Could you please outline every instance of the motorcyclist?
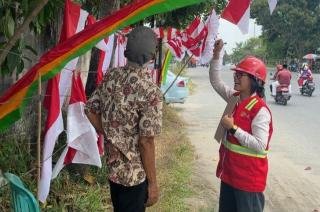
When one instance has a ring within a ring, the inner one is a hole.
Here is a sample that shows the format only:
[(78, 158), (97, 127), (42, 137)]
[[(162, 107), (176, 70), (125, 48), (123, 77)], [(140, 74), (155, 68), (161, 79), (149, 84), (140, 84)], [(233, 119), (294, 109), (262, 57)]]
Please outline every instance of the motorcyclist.
[(306, 79), (307, 80), (311, 80), (312, 82), (313, 78), (311, 70), (307, 64), (304, 64), (301, 70), (300, 69), (299, 77), (298, 81), (299, 89), (301, 89)]
[(278, 65), (277, 67), (277, 71), (275, 74), (273, 78), (275, 81), (271, 84), (272, 86), (272, 96), (276, 96), (276, 91), (278, 86), (281, 85), (287, 85), (289, 90), (289, 94), (291, 94), (291, 86), (290, 82), (292, 77), (291, 73), (287, 68), (287, 64), (282, 64), (284, 65)]

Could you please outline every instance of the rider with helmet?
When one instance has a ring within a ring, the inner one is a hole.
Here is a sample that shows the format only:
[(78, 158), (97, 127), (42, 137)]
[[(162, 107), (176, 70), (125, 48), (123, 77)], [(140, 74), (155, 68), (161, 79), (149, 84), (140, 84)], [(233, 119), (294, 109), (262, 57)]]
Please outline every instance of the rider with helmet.
[(213, 52), (213, 59), (210, 63), (210, 68), (209, 73), (210, 77), (210, 81), (214, 89), (227, 103), (226, 109), (215, 133), (215, 139), (221, 143), (219, 153), (220, 160), (217, 167), (216, 176), (221, 179), (220, 195), (219, 202), (219, 211), (263, 211), (264, 205), (264, 197), (263, 192), (265, 189), (268, 170), (268, 165), (267, 152), (269, 148), (269, 142), (273, 132), (271, 113), (264, 100), (264, 86), (266, 79), (266, 65), (259, 59), (252, 56), (246, 56), (234, 69), (234, 87), (230, 88), (224, 83), (220, 77), (221, 63), (220, 53), (223, 46), (223, 40), (217, 40)]
[(311, 69), (309, 68), (308, 64), (303, 64), (301, 71), (300, 69), (299, 77), (298, 81), (299, 89), (301, 89), (306, 79), (307, 80), (313, 80)]
[(291, 93), (291, 86), (290, 82), (292, 77), (291, 73), (287, 68), (287, 64), (282, 64), (284, 65), (277, 66), (278, 71), (276, 73), (273, 79), (276, 80), (271, 84), (272, 86), (272, 96), (275, 96), (276, 94), (277, 87), (280, 85), (288, 86), (289, 92), (290, 95)]

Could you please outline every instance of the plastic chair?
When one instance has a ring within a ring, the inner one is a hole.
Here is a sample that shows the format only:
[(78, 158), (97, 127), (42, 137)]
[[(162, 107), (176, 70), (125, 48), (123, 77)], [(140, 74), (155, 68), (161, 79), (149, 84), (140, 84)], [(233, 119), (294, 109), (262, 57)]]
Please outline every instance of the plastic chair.
[(11, 190), (11, 208), (16, 212), (38, 212), (40, 211), (38, 203), (34, 196), (30, 191), (26, 189), (23, 183), (18, 176), (15, 175), (10, 173), (4, 173), (5, 178), (9, 181), (10, 186)]

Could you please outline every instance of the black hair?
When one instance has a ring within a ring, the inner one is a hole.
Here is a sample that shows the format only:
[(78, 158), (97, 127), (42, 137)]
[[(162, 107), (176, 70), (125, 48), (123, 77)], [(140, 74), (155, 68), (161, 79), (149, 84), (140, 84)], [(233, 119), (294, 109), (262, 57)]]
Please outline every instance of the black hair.
[(282, 65), (283, 69), (287, 69), (288, 65), (287, 67), (287, 64), (284, 64)]
[(249, 75), (251, 87), (251, 92), (250, 90), (251, 94), (252, 94), (256, 92), (257, 94), (260, 98), (264, 98), (265, 97), (265, 93), (264, 82), (251, 75)]

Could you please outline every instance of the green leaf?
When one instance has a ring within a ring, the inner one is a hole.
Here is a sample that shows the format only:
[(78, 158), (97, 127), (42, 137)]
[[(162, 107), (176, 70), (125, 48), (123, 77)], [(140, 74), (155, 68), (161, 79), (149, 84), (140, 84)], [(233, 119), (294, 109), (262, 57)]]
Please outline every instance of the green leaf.
[(7, 65), (10, 73), (12, 73), (17, 66), (20, 61), (21, 60), (20, 55), (15, 52), (12, 52), (12, 51), (8, 53), (7, 58)]
[(23, 71), (24, 67), (24, 63), (23, 60), (21, 60), (17, 67), (17, 74), (19, 74)]
[(8, 75), (9, 73), (9, 69), (7, 64), (7, 60), (5, 60), (0, 69), (0, 72), (2, 76)]
[(15, 23), (10, 10), (7, 10), (6, 13), (5, 20), (6, 24), (5, 22), (6, 26), (6, 34), (7, 38), (9, 38), (13, 36), (15, 27)]

